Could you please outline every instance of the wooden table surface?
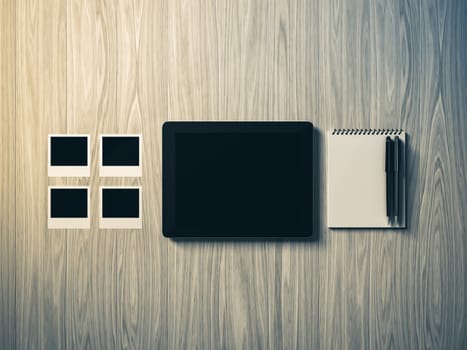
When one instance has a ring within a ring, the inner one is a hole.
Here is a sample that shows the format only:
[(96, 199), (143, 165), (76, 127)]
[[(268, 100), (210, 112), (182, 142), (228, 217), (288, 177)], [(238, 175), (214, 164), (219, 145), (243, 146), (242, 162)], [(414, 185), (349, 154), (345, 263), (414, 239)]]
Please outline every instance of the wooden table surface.
[[(119, 348), (156, 349), (278, 349), (285, 348), (316, 349), (467, 349), (467, 141), (467, 0), (154, 0), (0, 0), (0, 150), (0, 349)], [(167, 120), (308, 120), (317, 127), (320, 220), (318, 241), (171, 241), (161, 236), (161, 124)], [(403, 128), (409, 135), (408, 164), (408, 230), (330, 230), (326, 228), (326, 131), (332, 128)], [(98, 186), (125, 184), (143, 186), (143, 230), (98, 230)], [(99, 178), (97, 137), (101, 133), (143, 133), (143, 178)], [(47, 137), (48, 133), (91, 133), (92, 161), (90, 178), (47, 178)], [(47, 230), (47, 185), (90, 185), (92, 230)]]

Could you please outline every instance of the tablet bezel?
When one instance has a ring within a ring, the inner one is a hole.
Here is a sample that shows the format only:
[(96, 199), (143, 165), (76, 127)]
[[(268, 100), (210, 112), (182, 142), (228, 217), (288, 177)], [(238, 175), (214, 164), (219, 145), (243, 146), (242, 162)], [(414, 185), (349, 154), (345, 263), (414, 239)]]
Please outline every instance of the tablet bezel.
[(299, 137), (301, 134), (306, 135), (306, 142), (309, 146), (310, 163), (310, 182), (312, 182), (313, 164), (312, 165), (313, 151), (313, 127), (312, 123), (305, 121), (292, 122), (288, 121), (266, 122), (255, 121), (247, 122), (239, 122), (227, 121), (223, 122), (211, 121), (170, 121), (164, 123), (162, 128), (163, 140), (162, 161), (163, 165), (162, 188), (163, 186), (162, 201), (162, 232), (165, 237), (174, 238), (194, 238), (223, 239), (238, 238), (242, 239), (255, 238), (312, 238), (314, 229), (313, 226), (313, 209), (314, 205), (313, 201), (312, 190), (313, 186), (309, 185), (310, 191), (310, 200), (309, 204), (310, 212), (310, 216), (305, 226), (308, 228), (303, 232), (284, 232), (280, 233), (262, 232), (239, 232), (235, 235), (220, 233), (217, 235), (210, 232), (181, 232), (177, 229), (177, 225), (175, 211), (175, 195), (174, 197), (176, 183), (175, 182), (175, 137), (177, 133), (203, 133), (210, 132), (215, 133), (219, 132), (258, 133), (296, 132)]

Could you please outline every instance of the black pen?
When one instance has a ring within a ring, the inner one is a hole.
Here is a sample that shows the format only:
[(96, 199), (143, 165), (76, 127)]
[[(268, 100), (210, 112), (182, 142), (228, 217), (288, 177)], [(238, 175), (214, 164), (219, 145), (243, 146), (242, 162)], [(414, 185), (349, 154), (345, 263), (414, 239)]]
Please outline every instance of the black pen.
[(397, 223), (398, 218), (399, 214), (399, 207), (398, 203), (399, 199), (399, 170), (400, 150), (401, 146), (400, 144), (400, 140), (398, 136), (395, 137), (395, 142), (394, 147), (395, 145), (394, 154), (394, 179), (395, 183), (394, 188), (394, 208), (395, 222)]
[(391, 183), (392, 183), (391, 179), (393, 174), (392, 173), (392, 142), (391, 138), (387, 135), (386, 140), (385, 168), (386, 176), (386, 203), (387, 215), (389, 222), (391, 221), (392, 209), (391, 203), (392, 193), (393, 193)]

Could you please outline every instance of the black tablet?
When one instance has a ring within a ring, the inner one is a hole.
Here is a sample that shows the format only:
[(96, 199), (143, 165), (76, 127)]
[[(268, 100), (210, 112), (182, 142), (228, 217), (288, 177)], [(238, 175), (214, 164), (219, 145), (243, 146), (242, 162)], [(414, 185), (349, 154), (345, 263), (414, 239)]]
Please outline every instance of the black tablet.
[(313, 135), (313, 125), (308, 122), (166, 122), (163, 127), (163, 234), (168, 237), (177, 238), (200, 237), (213, 238), (304, 237), (311, 236), (313, 232), (313, 165), (312, 161)]

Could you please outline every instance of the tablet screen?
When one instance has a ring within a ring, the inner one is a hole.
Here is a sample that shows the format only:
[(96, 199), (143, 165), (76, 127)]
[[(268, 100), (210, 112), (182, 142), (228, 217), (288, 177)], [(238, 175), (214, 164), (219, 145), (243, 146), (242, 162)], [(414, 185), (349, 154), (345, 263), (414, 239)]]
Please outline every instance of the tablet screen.
[(165, 123), (164, 130), (163, 191), (164, 234), (171, 237), (184, 236), (229, 237), (308, 236), (312, 234), (312, 124), (303, 122), (299, 123), (280, 122), (272, 123), (174, 123)]

